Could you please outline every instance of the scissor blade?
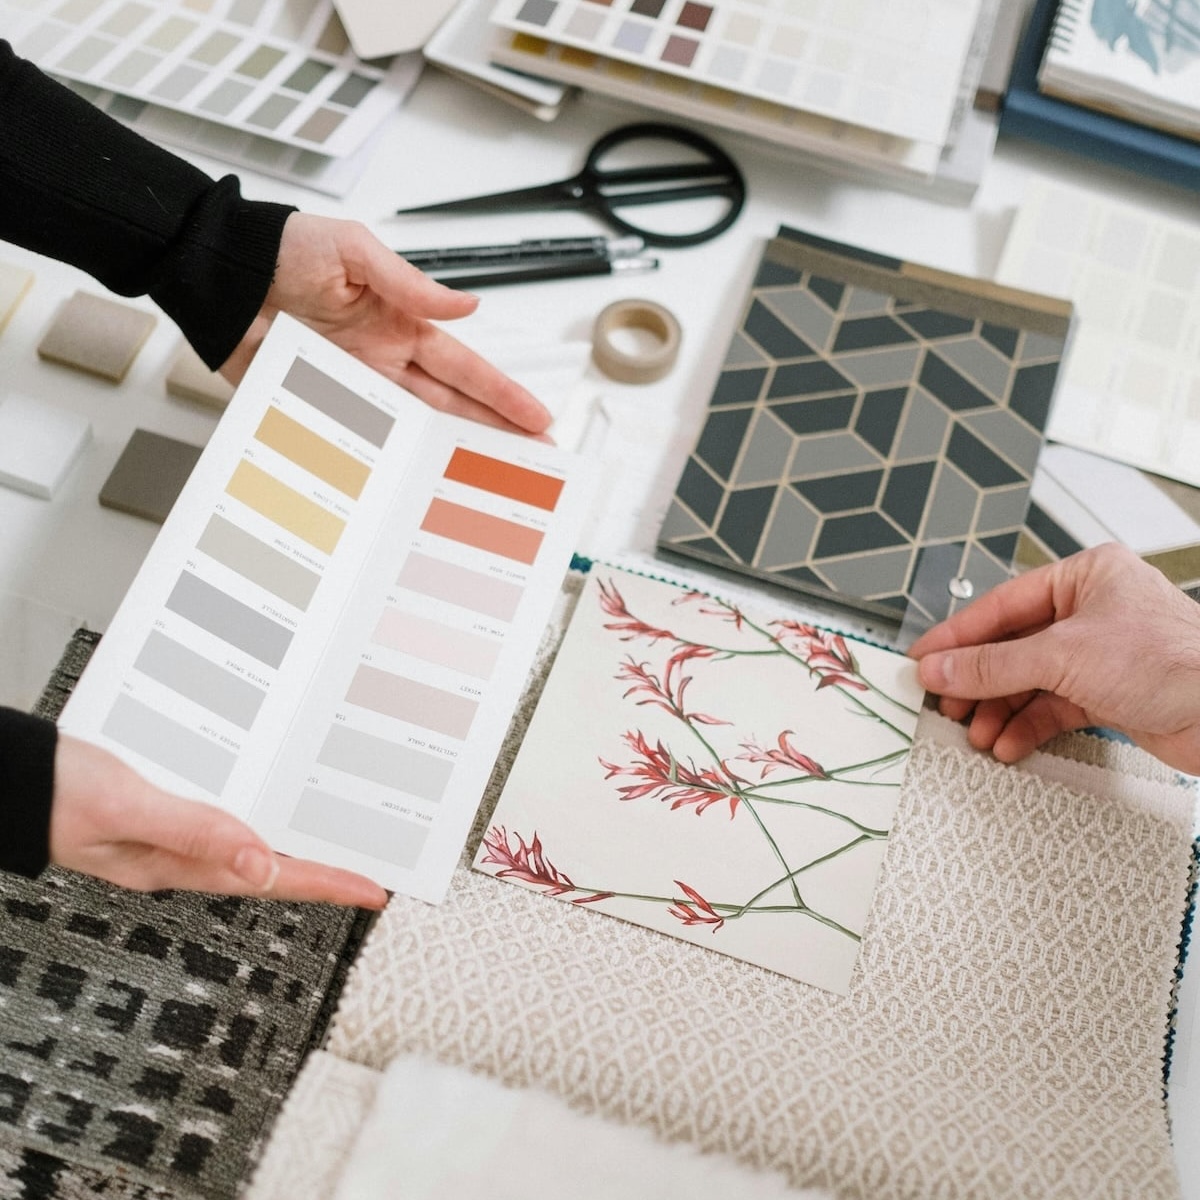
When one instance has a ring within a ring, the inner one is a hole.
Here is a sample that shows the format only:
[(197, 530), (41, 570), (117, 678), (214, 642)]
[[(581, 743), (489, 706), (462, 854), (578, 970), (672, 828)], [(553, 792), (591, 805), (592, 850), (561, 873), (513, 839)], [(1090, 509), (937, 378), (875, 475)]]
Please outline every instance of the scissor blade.
[(547, 184), (399, 209), (397, 215), (446, 212), (494, 212), (524, 209), (548, 209), (579, 202), (570, 193), (565, 182)]

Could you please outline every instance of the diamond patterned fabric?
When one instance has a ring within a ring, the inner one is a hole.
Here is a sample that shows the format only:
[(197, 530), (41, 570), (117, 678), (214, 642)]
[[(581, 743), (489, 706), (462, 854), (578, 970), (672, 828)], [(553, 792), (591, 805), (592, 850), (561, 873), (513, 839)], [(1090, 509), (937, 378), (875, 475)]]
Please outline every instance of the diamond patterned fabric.
[(1178, 1194), (1161, 1091), (1166, 1019), (1189, 873), (1192, 794), (1139, 752), (1070, 738), (1057, 748), (1069, 757), (1036, 756), (1030, 769), (1005, 768), (967, 749), (958, 728), (925, 714), (850, 994), (841, 998), (658, 934), (588, 913), (461, 868), (442, 908), (395, 897), (370, 936), (347, 984), (327, 1045), (331, 1053), (376, 1069), (412, 1051), (490, 1074), (508, 1084), (546, 1088), (577, 1106), (784, 1173), (796, 1186), (825, 1187), (841, 1198), (998, 1196), (1171, 1198)]

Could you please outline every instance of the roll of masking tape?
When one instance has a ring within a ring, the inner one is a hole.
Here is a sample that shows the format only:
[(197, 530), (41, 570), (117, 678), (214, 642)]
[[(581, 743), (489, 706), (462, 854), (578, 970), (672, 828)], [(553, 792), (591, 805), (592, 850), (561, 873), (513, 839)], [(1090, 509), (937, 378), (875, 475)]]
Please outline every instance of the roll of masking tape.
[[(653, 382), (663, 377), (675, 364), (681, 341), (681, 331), (679, 323), (672, 313), (663, 306), (649, 300), (629, 299), (612, 303), (602, 310), (595, 323), (593, 339), (593, 357), (600, 370), (618, 382), (640, 384)], [(624, 335), (626, 331), (649, 334), (652, 344), (631, 348), (631, 343), (646, 340)]]

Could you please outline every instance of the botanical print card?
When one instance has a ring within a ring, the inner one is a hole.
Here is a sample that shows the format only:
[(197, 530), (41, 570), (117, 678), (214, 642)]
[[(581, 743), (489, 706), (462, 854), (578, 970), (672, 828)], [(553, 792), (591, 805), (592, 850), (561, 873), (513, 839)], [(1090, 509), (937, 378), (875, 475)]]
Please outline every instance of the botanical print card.
[(890, 828), (923, 694), (910, 659), (786, 617), (759, 616), (721, 600), (642, 576), (597, 565), (593, 568), (474, 864), (486, 873), (695, 943), (840, 994), (847, 993)]

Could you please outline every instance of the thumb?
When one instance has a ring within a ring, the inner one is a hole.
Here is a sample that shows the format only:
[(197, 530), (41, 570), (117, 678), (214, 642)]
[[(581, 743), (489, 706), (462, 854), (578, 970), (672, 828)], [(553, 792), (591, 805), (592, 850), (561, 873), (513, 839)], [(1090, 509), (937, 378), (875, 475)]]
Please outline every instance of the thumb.
[(1012, 641), (971, 646), (927, 654), (919, 663), (919, 679), (930, 692), (947, 697), (974, 700), (1009, 696), (1048, 687), (1048, 658), (1041, 634)]
[(469, 316), (478, 306), (478, 296), (448, 287), (436, 281), (376, 240), (368, 248), (362, 265), (368, 286), (388, 303), (411, 317), (433, 320), (449, 320)]
[(135, 820), (138, 840), (198, 864), (229, 871), (255, 891), (269, 891), (279, 872), (278, 859), (268, 845), (243, 822), (215, 806), (159, 792), (156, 796), (143, 797)]

